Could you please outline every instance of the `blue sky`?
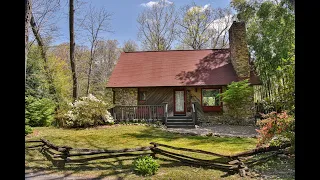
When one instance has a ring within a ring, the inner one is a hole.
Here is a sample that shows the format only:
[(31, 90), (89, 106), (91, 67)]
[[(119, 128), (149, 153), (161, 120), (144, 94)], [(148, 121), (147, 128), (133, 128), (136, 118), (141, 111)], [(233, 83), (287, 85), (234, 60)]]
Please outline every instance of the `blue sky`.
[[(111, 22), (110, 20), (111, 27), (114, 33), (105, 33), (101, 36), (105, 39), (114, 39), (118, 40), (120, 46), (122, 46), (123, 42), (130, 39), (136, 41), (140, 45), (137, 37), (138, 29), (138, 24), (136, 20), (139, 14), (146, 7), (141, 4), (145, 4), (150, 3), (150, 0), (86, 0), (87, 4), (83, 6), (87, 6), (90, 2), (91, 5), (98, 8), (102, 7), (106, 8), (108, 12), (113, 13)], [(69, 17), (66, 16), (58, 21), (58, 25), (61, 36), (57, 38), (54, 44), (59, 44), (65, 42), (69, 42), (69, 31), (68, 18)], [(222, 8), (228, 6), (231, 0), (196, 0), (196, 4), (203, 6), (209, 4), (215, 8), (221, 7)], [(177, 9), (182, 6), (188, 4), (192, 2), (191, 0), (168, 0), (174, 3)], [(60, 13), (68, 13), (68, 4), (62, 9)], [(153, 0), (151, 1), (155, 2), (158, 0)]]

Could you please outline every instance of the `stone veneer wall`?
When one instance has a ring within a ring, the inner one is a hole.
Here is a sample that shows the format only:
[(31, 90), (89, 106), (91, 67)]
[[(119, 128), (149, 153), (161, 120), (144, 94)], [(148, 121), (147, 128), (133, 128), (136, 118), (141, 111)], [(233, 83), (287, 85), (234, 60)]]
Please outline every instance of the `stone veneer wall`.
[[(229, 118), (226, 114), (228, 110), (224, 101), (223, 104), (223, 112), (203, 112), (201, 105), (201, 87), (187, 87), (187, 99), (186, 97), (187, 102), (186, 107), (187, 105), (187, 116), (191, 116), (191, 109), (189, 105), (192, 102), (196, 102), (196, 106), (197, 110), (199, 125), (202, 126), (208, 126), (218, 124), (231, 124), (250, 125), (254, 123), (253, 114), (254, 116), (254, 106), (253, 95), (248, 102), (248, 106), (242, 107), (247, 110), (252, 108), (252, 117), (247, 117), (239, 123), (234, 119)], [(168, 102), (168, 106), (169, 116), (173, 116), (173, 89), (176, 88), (168, 87), (158, 87), (156, 88), (141, 88), (141, 90), (146, 91), (147, 101), (143, 105), (154, 105), (158, 104), (159, 105), (164, 102)], [(115, 105), (135, 105), (142, 104), (138, 102), (138, 88), (113, 88), (115, 100)], [(222, 86), (222, 92), (225, 92), (226, 86)], [(219, 87), (217, 86), (206, 86), (206, 88), (215, 87)]]
[[(203, 112), (202, 108), (201, 107), (201, 87), (198, 87), (196, 92), (194, 87), (187, 87), (190, 91), (191, 96), (191, 100), (192, 102), (196, 102), (198, 119), (200, 127), (201, 126), (207, 126), (219, 124), (238, 125), (251, 125), (255, 122), (254, 121), (253, 117), (254, 109), (252, 109), (252, 116), (248, 117), (242, 117), (243, 119), (239, 122), (235, 119), (231, 118), (226, 115), (228, 110), (224, 101), (223, 104), (223, 111), (221, 112)], [(252, 94), (252, 98), (248, 101), (248, 106), (244, 106), (243, 108), (250, 111), (253, 106), (254, 108), (253, 96)], [(222, 86), (222, 92), (226, 92), (226, 86)], [(218, 87), (216, 86), (207, 86), (210, 87)]]
[(246, 40), (246, 30), (245, 23), (243, 22), (236, 22), (234, 21), (229, 30), (229, 38), (230, 54), (231, 62), (239, 78), (248, 78), (250, 75), (249, 57), (249, 53)]
[(138, 103), (138, 88), (113, 88), (115, 101), (115, 105), (137, 105)]

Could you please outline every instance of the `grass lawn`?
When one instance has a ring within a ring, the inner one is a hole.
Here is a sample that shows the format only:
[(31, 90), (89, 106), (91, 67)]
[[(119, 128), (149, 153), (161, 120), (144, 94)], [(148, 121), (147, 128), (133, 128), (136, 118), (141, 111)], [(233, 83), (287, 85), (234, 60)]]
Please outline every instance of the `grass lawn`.
[[(136, 125), (121, 125), (117, 126), (109, 126), (102, 128), (94, 128), (78, 130), (73, 130), (59, 129), (51, 127), (42, 127), (34, 128), (34, 133), (26, 137), (27, 140), (44, 138), (52, 142), (57, 145), (63, 145), (70, 146), (74, 148), (107, 149), (113, 150), (125, 148), (131, 148), (143, 146), (150, 146), (149, 142), (156, 142), (174, 146), (205, 150), (222, 154), (228, 155), (255, 148), (257, 140), (253, 138), (233, 138), (211, 137), (190, 136), (171, 133), (163, 131), (159, 129), (146, 126)], [(64, 169), (60, 169), (56, 167), (38, 150), (26, 149), (25, 166), (26, 172), (33, 171), (43, 171), (49, 173), (72, 174), (72, 176), (76, 176), (112, 179), (205, 179), (220, 179), (223, 177), (226, 179), (238, 179), (241, 177), (237, 174), (225, 176), (226, 172), (212, 169), (196, 167), (191, 167), (172, 160), (172, 159), (157, 155), (160, 168), (156, 175), (149, 177), (143, 177), (135, 174), (131, 166), (132, 160), (136, 157), (124, 157), (94, 160), (84, 163), (67, 163)], [(211, 156), (201, 155), (196, 153), (190, 153), (189, 155), (200, 158), (215, 158)], [(32, 144), (26, 144), (29, 146)], [(72, 159), (76, 159), (74, 156)]]

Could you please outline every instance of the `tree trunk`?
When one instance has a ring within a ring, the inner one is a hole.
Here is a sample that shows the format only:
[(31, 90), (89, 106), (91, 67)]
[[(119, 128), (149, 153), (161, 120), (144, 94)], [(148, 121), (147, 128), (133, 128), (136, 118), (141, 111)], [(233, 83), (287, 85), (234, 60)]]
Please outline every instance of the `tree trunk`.
[(73, 81), (73, 100), (75, 101), (78, 97), (77, 82), (76, 69), (75, 56), (74, 52), (75, 48), (74, 33), (74, 0), (69, 0), (69, 23), (70, 41), (70, 60), (72, 73)]
[(90, 55), (89, 70), (88, 75), (87, 86), (86, 95), (88, 96), (90, 88), (90, 79), (92, 70), (93, 56), (93, 47), (91, 47)]
[(27, 63), (28, 47), (27, 49), (28, 43), (28, 34), (29, 36), (28, 28), (30, 23), (31, 13), (32, 5), (32, 1), (30, 0), (25, 0), (25, 84), (26, 82), (26, 75)]
[(58, 98), (56, 93), (56, 89), (54, 85), (54, 81), (51, 73), (48, 66), (47, 52), (39, 32), (39, 29), (37, 28), (32, 12), (31, 15), (31, 19), (30, 24), (32, 28), (33, 33), (39, 46), (41, 53), (41, 55), (44, 61), (44, 68), (48, 83), (49, 83), (49, 94), (53, 95), (54, 100), (57, 102), (58, 102)]

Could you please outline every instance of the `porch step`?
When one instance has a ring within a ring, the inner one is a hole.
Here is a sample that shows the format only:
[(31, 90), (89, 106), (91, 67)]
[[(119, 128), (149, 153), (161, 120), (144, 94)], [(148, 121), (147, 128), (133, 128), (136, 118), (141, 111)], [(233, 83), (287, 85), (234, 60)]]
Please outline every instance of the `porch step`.
[(167, 119), (167, 121), (168, 123), (173, 122), (192, 122), (192, 119)]
[(193, 125), (169, 125), (168, 123), (167, 128), (194, 128), (196, 127), (192, 124)]
[(168, 120), (171, 119), (192, 119), (192, 117), (188, 116), (170, 116), (169, 115)]
[(168, 117), (167, 122), (167, 128), (195, 128), (194, 124), (193, 123), (192, 117), (188, 116), (170, 116), (172, 117)]
[(193, 125), (193, 122), (191, 121), (171, 121), (169, 122), (168, 120), (167, 124), (170, 125), (168, 124), (173, 125), (178, 124), (189, 125)]

